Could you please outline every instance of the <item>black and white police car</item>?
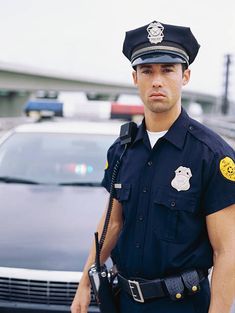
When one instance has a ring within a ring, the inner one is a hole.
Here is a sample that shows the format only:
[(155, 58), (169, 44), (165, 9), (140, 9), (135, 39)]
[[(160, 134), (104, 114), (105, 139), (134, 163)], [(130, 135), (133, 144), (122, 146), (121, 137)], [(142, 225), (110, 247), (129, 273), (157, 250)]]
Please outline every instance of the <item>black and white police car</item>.
[[(0, 235), (0, 312), (68, 312), (75, 292), (81, 276), (81, 272), (85, 263), (97, 223), (108, 200), (108, 193), (100, 186), (105, 166), (107, 149), (117, 137), (120, 129), (121, 121), (91, 121), (69, 120), (57, 118), (57, 120), (23, 124), (4, 134), (0, 139), (0, 218), (1, 222)], [(88, 312), (98, 312), (94, 297)]]

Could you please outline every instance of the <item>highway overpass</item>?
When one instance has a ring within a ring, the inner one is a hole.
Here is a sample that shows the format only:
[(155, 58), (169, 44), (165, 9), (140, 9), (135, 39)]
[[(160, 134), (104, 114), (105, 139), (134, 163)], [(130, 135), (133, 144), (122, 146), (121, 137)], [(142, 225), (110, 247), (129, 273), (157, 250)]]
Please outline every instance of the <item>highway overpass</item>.
[[(58, 92), (59, 91), (83, 91), (87, 93), (97, 94), (102, 99), (111, 100), (115, 100), (119, 94), (136, 94), (137, 92), (136, 88), (132, 85), (122, 84), (117, 84), (99, 81), (91, 81), (81, 78), (58, 73), (53, 73), (36, 69), (2, 63), (0, 63), (0, 116), (17, 116), (22, 115), (22, 108), (25, 102), (38, 91)], [(205, 112), (209, 112), (218, 110), (220, 103), (220, 98), (207, 94), (189, 91), (184, 91), (183, 94), (182, 101), (185, 106), (192, 102), (196, 102), (201, 103)]]

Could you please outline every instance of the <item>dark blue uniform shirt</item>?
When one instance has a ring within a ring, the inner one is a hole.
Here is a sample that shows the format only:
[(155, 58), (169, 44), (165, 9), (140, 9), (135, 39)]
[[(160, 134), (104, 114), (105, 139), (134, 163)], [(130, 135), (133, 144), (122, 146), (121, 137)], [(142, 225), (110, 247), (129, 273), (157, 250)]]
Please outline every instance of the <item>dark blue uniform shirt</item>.
[[(127, 277), (140, 277), (151, 279), (173, 274), (185, 269), (197, 268), (208, 269), (213, 265), (213, 253), (208, 236), (206, 224), (206, 216), (222, 209), (235, 203), (235, 152), (225, 141), (212, 131), (189, 117), (183, 108), (181, 114), (164, 136), (151, 148), (144, 122), (139, 127), (135, 140), (124, 155), (118, 176), (116, 181), (115, 198), (122, 204), (124, 225), (115, 248), (112, 252), (112, 256), (120, 272)], [(102, 184), (109, 192), (110, 184), (113, 168), (123, 149), (118, 138), (108, 151), (108, 164)]]

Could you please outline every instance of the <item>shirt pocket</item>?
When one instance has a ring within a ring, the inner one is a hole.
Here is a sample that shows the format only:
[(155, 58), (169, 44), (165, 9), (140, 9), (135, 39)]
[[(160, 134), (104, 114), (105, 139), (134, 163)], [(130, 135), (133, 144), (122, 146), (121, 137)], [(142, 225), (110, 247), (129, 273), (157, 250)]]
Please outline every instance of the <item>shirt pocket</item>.
[(190, 236), (196, 234), (198, 226), (196, 222), (197, 218), (197, 214), (196, 214), (198, 202), (195, 194), (187, 192), (180, 192), (173, 190), (170, 188), (160, 188), (155, 195), (154, 200), (154, 212), (153, 227), (156, 233), (158, 238), (164, 240), (171, 242), (184, 242), (188, 240)]

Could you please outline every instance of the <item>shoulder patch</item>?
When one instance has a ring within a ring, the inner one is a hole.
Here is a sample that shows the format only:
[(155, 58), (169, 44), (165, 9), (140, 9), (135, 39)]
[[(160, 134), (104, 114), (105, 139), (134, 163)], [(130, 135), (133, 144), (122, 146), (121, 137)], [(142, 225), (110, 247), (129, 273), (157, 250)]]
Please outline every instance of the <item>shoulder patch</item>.
[(225, 178), (231, 181), (234, 181), (235, 183), (235, 164), (234, 160), (227, 156), (220, 160), (220, 171)]
[(105, 168), (105, 170), (107, 170), (109, 166), (108, 161), (106, 161)]

